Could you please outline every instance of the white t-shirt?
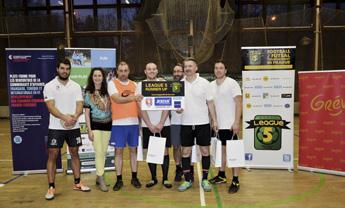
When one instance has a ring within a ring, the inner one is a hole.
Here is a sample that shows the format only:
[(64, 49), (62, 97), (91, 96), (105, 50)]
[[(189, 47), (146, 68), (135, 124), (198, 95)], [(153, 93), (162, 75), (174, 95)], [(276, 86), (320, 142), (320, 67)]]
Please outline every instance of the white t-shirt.
[[(139, 123), (139, 122), (138, 118), (125, 118), (121, 119), (115, 120), (112, 121), (112, 125), (138, 125)], [(114, 83), (112, 79), (111, 81), (108, 82), (108, 92), (109, 96), (112, 96), (114, 94), (119, 93), (119, 92)], [(123, 82), (119, 80), (121, 84), (126, 85), (130, 84), (129, 83), (129, 79), (127, 82)], [(136, 86), (136, 83), (135, 84)]]
[(182, 115), (181, 113), (177, 113), (177, 112), (173, 110), (169, 111), (171, 112), (171, 125), (181, 125), (182, 119)]
[(212, 95), (210, 82), (204, 78), (200, 77), (197, 73), (197, 78), (191, 83), (186, 80), (186, 78), (182, 79), (185, 83), (185, 96), (184, 103), (185, 101), (185, 106), (184, 110), (182, 114), (182, 125), (201, 125), (209, 123), (209, 113), (208, 109), (207, 102), (213, 100), (213, 95)]
[[(77, 101), (83, 101), (82, 90), (80, 85), (73, 81), (74, 80), (69, 79), (66, 85), (64, 85), (60, 82), (59, 82), (57, 77), (45, 84), (43, 92), (44, 98), (45, 101), (54, 100), (55, 106), (61, 113), (65, 114), (69, 114), (73, 115), (76, 111), (76, 105)], [(50, 114), (49, 129), (62, 130), (67, 130), (60, 124), (60, 119)], [(77, 129), (80, 128), (78, 121), (73, 129)]]
[(236, 105), (234, 99), (237, 96), (242, 95), (240, 86), (239, 85), (234, 79), (227, 77), (226, 77), (224, 81), (219, 86), (215, 80), (211, 82), (212, 90), (212, 91), (214, 95), (214, 99), (216, 111), (218, 127), (220, 129), (230, 129), (232, 126), (235, 120), (235, 109)]
[[(163, 111), (161, 110), (148, 110), (146, 111), (150, 120), (153, 125), (157, 125), (160, 121), (161, 117)], [(136, 95), (137, 94), (142, 94), (142, 82), (139, 82), (137, 85)], [(170, 120), (168, 116), (164, 124), (164, 126), (170, 126)], [(142, 119), (141, 118), (141, 123), (142, 127), (147, 127), (147, 126), (144, 120)], [(162, 81), (158, 79), (157, 79), (154, 81)], [(144, 81), (146, 81), (145, 79)]]

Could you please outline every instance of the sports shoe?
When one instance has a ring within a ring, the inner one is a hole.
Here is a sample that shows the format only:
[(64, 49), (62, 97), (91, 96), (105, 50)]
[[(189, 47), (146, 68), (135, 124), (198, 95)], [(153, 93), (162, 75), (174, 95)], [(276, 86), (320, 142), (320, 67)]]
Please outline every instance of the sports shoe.
[(202, 181), (201, 185), (205, 192), (210, 192), (212, 190), (212, 186), (207, 179), (206, 179), (202, 180)]
[(178, 191), (182, 192), (187, 190), (188, 189), (192, 187), (192, 182), (186, 181), (185, 181), (178, 187)]
[(218, 176), (216, 176), (208, 181), (212, 184), (219, 184), (226, 183), (227, 182), (226, 178), (221, 177), (217, 175)]
[(47, 200), (51, 200), (54, 199), (55, 192), (55, 188), (51, 187), (50, 187), (47, 192), (45, 196), (46, 201)]
[(104, 192), (108, 192), (108, 187), (107, 187), (105, 182), (103, 176), (97, 176), (96, 181), (96, 185), (98, 186), (100, 190)]
[(123, 181), (121, 180), (117, 180), (119, 181), (116, 181), (115, 185), (113, 187), (113, 191), (119, 191), (123, 186)]
[(85, 192), (90, 192), (91, 190), (88, 186), (81, 184), (83, 183), (77, 183), (79, 184), (74, 184), (73, 190), (75, 190)]
[(164, 180), (162, 184), (163, 184), (164, 187), (169, 189), (172, 188), (172, 184), (167, 180)]
[(153, 179), (155, 180), (151, 180), (146, 184), (146, 188), (150, 188), (154, 186), (158, 183), (157, 179)]
[(139, 180), (137, 179), (139, 178), (132, 178), (131, 180), (131, 184), (136, 188), (141, 188), (142, 185), (141, 184)]
[(240, 186), (239, 182), (232, 182), (228, 190), (228, 193), (233, 194), (237, 192), (238, 192), (238, 191), (240, 187)]

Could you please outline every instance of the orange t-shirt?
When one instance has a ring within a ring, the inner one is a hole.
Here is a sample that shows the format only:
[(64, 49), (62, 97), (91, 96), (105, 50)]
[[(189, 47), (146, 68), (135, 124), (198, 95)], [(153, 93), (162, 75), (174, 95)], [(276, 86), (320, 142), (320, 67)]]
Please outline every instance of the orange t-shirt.
[[(114, 102), (111, 98), (112, 116), (112, 121), (116, 120), (128, 118), (137, 118), (138, 116), (138, 107), (136, 102), (135, 101), (127, 103), (121, 103), (121, 104)], [(135, 94), (136, 88), (135, 82), (129, 80), (129, 83), (126, 85), (122, 84), (119, 80), (115, 79), (113, 82), (118, 91), (119, 94), (124, 97), (130, 96)]]

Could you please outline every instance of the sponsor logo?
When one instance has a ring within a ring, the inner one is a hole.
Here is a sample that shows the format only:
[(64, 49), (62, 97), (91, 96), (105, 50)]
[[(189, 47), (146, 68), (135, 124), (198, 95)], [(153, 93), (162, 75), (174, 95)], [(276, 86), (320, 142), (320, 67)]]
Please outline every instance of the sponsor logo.
[(256, 89), (262, 89), (264, 87), (261, 85), (257, 85), (253, 87)]
[(247, 103), (246, 106), (247, 109), (250, 109), (252, 107), (250, 103)]
[(265, 92), (266, 93), (263, 93), (262, 97), (263, 95), (263, 99), (267, 99), (269, 97), (269, 93)]
[(146, 106), (150, 107), (150, 105), (151, 107), (153, 103), (153, 99), (151, 98), (146, 98), (145, 101)]
[(165, 98), (155, 98), (155, 106), (166, 107), (168, 107), (172, 105), (172, 99), (169, 97)]
[(290, 108), (290, 104), (285, 104), (284, 107), (286, 108)]
[(291, 122), (283, 120), (282, 119), (280, 115), (256, 115), (253, 120), (247, 121), (245, 122), (250, 125), (245, 128), (248, 129), (254, 128), (254, 148), (257, 150), (280, 150), (282, 141), (281, 142), (282, 134), (282, 129), (290, 129), (287, 125)]
[(245, 98), (248, 99), (250, 98), (250, 93), (245, 93)]
[(269, 79), (269, 77), (268, 76), (264, 76), (263, 79), (263, 81), (268, 81)]
[(273, 88), (278, 89), (280, 89), (284, 87), (281, 85), (274, 85)]
[(253, 159), (253, 154), (251, 153), (245, 153), (245, 160), (248, 161), (252, 161)]
[(291, 155), (289, 154), (283, 154), (283, 161), (286, 162), (290, 162), (291, 160)]
[(103, 61), (107, 61), (109, 58), (105, 56), (101, 56), (100, 55), (99, 60)]
[(264, 107), (267, 108), (271, 108), (272, 106), (272, 104), (264, 104)]
[(172, 84), (172, 92), (175, 93), (179, 93), (180, 92), (182, 87), (181, 83), (177, 82), (173, 83)]
[(30, 61), (32, 56), (30, 55), (10, 55), (9, 54), (8, 59), (14, 62), (28, 62)]
[(21, 144), (22, 142), (22, 137), (18, 135), (17, 135), (13, 138), (13, 142), (16, 144)]
[(292, 94), (281, 94), (281, 98), (292, 98)]
[(181, 101), (175, 101), (174, 104), (174, 108), (181, 108)]

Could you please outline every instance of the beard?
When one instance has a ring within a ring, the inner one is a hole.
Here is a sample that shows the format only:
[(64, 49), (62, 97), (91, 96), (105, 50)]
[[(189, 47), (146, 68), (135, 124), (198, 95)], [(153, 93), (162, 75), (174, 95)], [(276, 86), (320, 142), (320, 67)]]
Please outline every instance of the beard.
[(59, 79), (64, 81), (68, 80), (69, 76), (68, 74), (66, 77), (62, 77), (59, 73), (58, 75)]
[(173, 76), (173, 78), (175, 81), (179, 81), (184, 77), (182, 76)]

